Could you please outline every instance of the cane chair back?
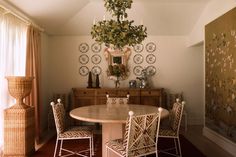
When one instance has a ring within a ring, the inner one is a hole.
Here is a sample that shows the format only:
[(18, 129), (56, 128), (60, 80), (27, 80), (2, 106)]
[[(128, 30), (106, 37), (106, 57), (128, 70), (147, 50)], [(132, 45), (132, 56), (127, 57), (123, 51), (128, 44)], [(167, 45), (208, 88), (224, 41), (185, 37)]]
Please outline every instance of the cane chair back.
[(128, 93), (126, 97), (110, 97), (108, 94), (106, 95), (107, 99), (106, 103), (108, 107), (118, 107), (123, 105), (127, 105), (129, 100), (130, 95)]
[[(177, 99), (179, 102), (184, 101), (184, 97), (182, 92), (180, 93), (174, 93), (168, 94), (168, 108), (169, 110), (173, 108), (173, 105), (176, 101)], [(184, 111), (183, 109), (182, 121), (181, 125), (185, 126), (184, 127), (184, 130), (187, 131), (188, 121), (188, 115), (186, 109), (186, 105)]]
[(64, 107), (62, 103), (58, 103), (56, 104), (52, 104), (52, 108), (55, 122), (56, 128), (57, 133), (58, 135), (64, 132), (65, 128), (65, 111)]
[[(116, 140), (110, 141), (107, 144), (107, 151), (110, 150), (123, 157), (138, 156), (144, 156), (150, 154), (156, 153), (157, 157), (158, 156), (157, 147), (160, 118), (162, 109), (160, 108), (158, 113), (147, 114), (145, 115), (134, 116), (134, 114), (131, 110), (129, 113), (129, 117), (126, 123), (125, 130), (124, 138)], [(109, 156), (109, 151), (108, 154)]]
[[(83, 127), (76, 127), (66, 128), (65, 125), (65, 110), (63, 104), (62, 104), (60, 99), (58, 99), (58, 103), (56, 104), (53, 102), (51, 102), (55, 123), (57, 134), (56, 144), (54, 152), (54, 157), (55, 157), (57, 153), (57, 148), (59, 140), (61, 142), (58, 156), (66, 156), (75, 155), (82, 156), (86, 157), (86, 155), (81, 153), (88, 152), (90, 157), (94, 154), (93, 137), (93, 135), (89, 128)], [(76, 152), (63, 148), (63, 140), (78, 140), (80, 139), (88, 139), (89, 141), (89, 149), (80, 151), (81, 152)], [(62, 154), (62, 150), (63, 151), (67, 152), (67, 154)]]
[[(67, 122), (66, 125), (70, 125), (70, 121), (71, 121), (69, 114), (68, 116), (69, 108), (67, 94), (63, 93), (54, 93), (52, 97), (53, 102), (57, 102), (58, 99), (62, 100), (60, 101), (63, 102), (63, 106), (65, 111), (65, 118)], [(49, 108), (47, 120), (48, 120), (48, 130), (51, 130), (55, 128), (54, 116), (53, 113), (52, 108)]]
[(179, 100), (177, 99), (176, 101), (178, 102), (174, 103), (172, 108), (170, 116), (172, 118), (170, 119), (171, 125), (170, 125), (174, 132), (175, 131), (177, 132), (179, 130), (181, 122), (184, 105), (184, 101), (183, 104), (180, 104)]
[[(176, 101), (173, 105), (172, 110), (170, 112), (170, 123), (169, 127), (164, 128), (160, 128), (159, 135), (159, 137), (164, 138), (173, 138), (175, 143), (175, 146), (176, 154), (169, 153), (165, 151), (159, 151), (161, 152), (169, 154), (176, 156), (180, 156), (181, 157), (182, 155), (181, 151), (181, 147), (179, 137), (179, 130), (181, 122), (183, 111), (185, 103), (184, 101), (180, 102), (179, 99), (176, 99)], [(178, 144), (178, 148), (177, 146), (176, 141), (177, 139)]]

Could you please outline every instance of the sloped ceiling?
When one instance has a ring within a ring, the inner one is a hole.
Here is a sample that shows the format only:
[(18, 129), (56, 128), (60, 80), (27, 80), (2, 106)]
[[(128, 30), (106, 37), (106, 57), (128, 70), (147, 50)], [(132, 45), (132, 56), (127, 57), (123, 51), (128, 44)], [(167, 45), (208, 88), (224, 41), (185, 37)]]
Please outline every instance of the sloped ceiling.
[[(98, 20), (102, 20), (104, 15), (106, 15), (106, 18), (111, 18), (104, 8), (104, 4), (103, 0), (2, 0), (15, 7), (29, 17), (39, 25), (44, 28), (47, 33), (51, 35), (89, 35), (92, 24), (95, 18), (98, 22)], [(194, 25), (197, 21), (209, 0), (133, 0), (132, 8), (128, 12), (128, 18), (134, 20), (136, 24), (142, 23), (146, 26), (148, 31), (148, 35), (188, 35), (191, 31)]]

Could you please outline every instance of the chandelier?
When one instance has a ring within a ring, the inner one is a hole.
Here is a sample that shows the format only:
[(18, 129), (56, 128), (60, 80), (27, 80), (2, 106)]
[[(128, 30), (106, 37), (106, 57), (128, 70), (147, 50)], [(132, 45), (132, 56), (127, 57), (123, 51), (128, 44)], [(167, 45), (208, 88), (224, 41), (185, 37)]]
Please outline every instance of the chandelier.
[(93, 24), (91, 32), (92, 38), (97, 42), (101, 44), (104, 43), (106, 47), (111, 47), (119, 49), (121, 49), (125, 46), (133, 46), (137, 44), (140, 44), (147, 36), (147, 28), (142, 25), (133, 25), (134, 21), (132, 19), (131, 21), (127, 20), (128, 14), (126, 13), (126, 9), (130, 9), (131, 8), (132, 0), (104, 0), (105, 4), (104, 5), (107, 11), (111, 13), (112, 17), (116, 18), (108, 20), (104, 19), (103, 20)]

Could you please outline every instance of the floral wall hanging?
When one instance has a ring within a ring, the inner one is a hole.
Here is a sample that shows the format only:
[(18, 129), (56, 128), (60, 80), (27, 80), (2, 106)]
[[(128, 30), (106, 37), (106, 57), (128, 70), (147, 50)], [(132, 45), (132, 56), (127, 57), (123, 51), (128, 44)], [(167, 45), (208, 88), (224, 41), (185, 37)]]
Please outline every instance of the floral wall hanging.
[(210, 23), (205, 27), (205, 75), (205, 126), (213, 130), (224, 137), (236, 143), (236, 63), (236, 54), (235, 56), (236, 48), (236, 7), (229, 12)]

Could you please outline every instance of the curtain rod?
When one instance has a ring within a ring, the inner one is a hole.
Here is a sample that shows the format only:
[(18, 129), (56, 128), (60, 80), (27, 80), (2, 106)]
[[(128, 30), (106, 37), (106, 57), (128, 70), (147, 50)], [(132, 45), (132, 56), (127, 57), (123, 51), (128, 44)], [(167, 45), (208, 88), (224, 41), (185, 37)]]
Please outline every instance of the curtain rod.
[(5, 7), (0, 4), (0, 8), (1, 8), (6, 11), (4, 14), (11, 14), (22, 21), (28, 25), (32, 25), (34, 27), (38, 29), (42, 32), (44, 32), (44, 29), (40, 26), (35, 23), (31, 20), (29, 19), (25, 19), (27, 18), (23, 17), (9, 9)]

